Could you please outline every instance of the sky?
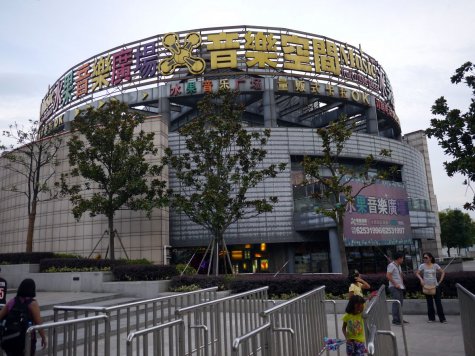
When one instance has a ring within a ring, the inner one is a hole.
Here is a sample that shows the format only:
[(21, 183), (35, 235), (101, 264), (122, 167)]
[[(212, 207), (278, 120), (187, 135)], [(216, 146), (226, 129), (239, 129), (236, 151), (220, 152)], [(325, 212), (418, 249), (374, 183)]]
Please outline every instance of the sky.
[[(391, 82), (395, 98), (395, 109), (400, 120), (403, 134), (428, 128), (432, 117), (430, 110), (437, 97), (445, 96), (450, 107), (467, 111), (471, 93), (466, 85), (454, 85), (449, 80), (458, 67), (468, 61), (475, 61), (475, 41), (473, 35), (473, 20), (475, 12), (475, 0), (392, 1), (380, 0), (339, 1), (301, 0), (297, 2), (276, 0), (193, 1), (133, 0), (86, 0), (76, 1), (54, 0), (3, 0), (0, 15), (0, 132), (15, 122), (28, 126), (28, 119), (38, 120), (41, 101), (52, 84), (70, 68), (90, 57), (111, 48), (158, 34), (201, 28), (240, 25), (279, 27), (321, 35), (362, 48), (383, 66)], [(447, 177), (442, 163), (451, 159), (445, 156), (435, 140), (428, 140), (434, 186), (440, 210), (462, 208), (464, 202), (471, 200), (473, 192), (462, 184), (463, 176)]]

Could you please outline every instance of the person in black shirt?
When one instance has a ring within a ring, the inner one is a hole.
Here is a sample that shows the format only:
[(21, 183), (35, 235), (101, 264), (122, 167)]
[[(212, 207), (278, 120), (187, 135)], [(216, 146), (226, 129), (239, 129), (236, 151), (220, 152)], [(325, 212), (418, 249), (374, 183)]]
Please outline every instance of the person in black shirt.
[[(0, 277), (0, 304), (6, 304), (7, 284), (6, 280)], [(1, 268), (0, 271), (1, 273)]]

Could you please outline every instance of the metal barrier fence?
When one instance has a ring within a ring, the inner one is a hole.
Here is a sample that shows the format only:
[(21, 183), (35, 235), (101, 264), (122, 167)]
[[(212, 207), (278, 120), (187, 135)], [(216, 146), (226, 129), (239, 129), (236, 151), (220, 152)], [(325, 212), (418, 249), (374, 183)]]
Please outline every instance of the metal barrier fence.
[[(76, 319), (58, 322), (46, 323), (29, 327), (26, 334), (25, 341), (25, 356), (31, 355), (31, 341), (32, 334), (39, 330), (43, 330), (47, 331), (48, 339), (48, 348), (42, 352), (42, 355), (68, 355), (101, 356), (110, 354), (110, 326), (108, 317), (105, 315), (98, 315), (85, 318)], [(103, 324), (102, 329), (105, 332), (101, 335), (94, 332), (100, 324)]]
[(467, 355), (475, 355), (475, 328), (474, 324), (475, 316), (475, 295), (466, 289), (461, 285), (457, 283), (456, 285), (460, 308), (460, 313), (461, 319), (465, 353)]
[(268, 288), (267, 286), (242, 293), (211, 301), (175, 310), (176, 318), (183, 319), (185, 326), (184, 350), (186, 355), (208, 356), (209, 355), (230, 355), (233, 340), (237, 337), (257, 328), (265, 324), (259, 314), (268, 307)]
[[(322, 347), (324, 338), (328, 336), (326, 312), (325, 309), (325, 285), (313, 290), (260, 313), (265, 323), (271, 324), (270, 337), (268, 344), (268, 350), (263, 351), (262, 355), (285, 356), (289, 355), (296, 356), (312, 356), (317, 355)], [(267, 329), (262, 329), (261, 333), (267, 332)], [(246, 335), (240, 339), (252, 337)]]
[[(398, 352), (396, 336), (391, 330), (388, 311), (388, 303), (397, 303), (400, 319), (402, 322), (404, 320), (401, 305), (398, 300), (386, 300), (386, 289), (385, 285), (382, 285), (375, 296), (369, 302), (363, 313), (363, 317), (365, 320), (365, 327), (368, 351), (369, 356), (370, 355), (398, 356)], [(405, 352), (406, 356), (408, 355), (408, 350), (404, 323), (401, 323)]]
[(273, 356), (269, 353), (269, 349), (268, 347), (270, 338), (271, 328), (271, 323), (267, 323), (262, 326), (240, 337), (235, 338), (232, 345), (232, 356)]
[(185, 329), (183, 319), (179, 319), (167, 323), (158, 325), (150, 328), (130, 333), (127, 338), (127, 356), (140, 355), (149, 356), (147, 355), (173, 356), (184, 356), (184, 341)]
[[(169, 296), (145, 300), (108, 307), (82, 306), (54, 306), (54, 321), (75, 319), (92, 315), (104, 314), (108, 316), (111, 324), (110, 337), (110, 341), (111, 345), (115, 345), (111, 351), (111, 355), (115, 355), (119, 356), (123, 355), (122, 349), (124, 348), (127, 337), (131, 332), (141, 329), (146, 329), (161, 324), (166, 323), (175, 319), (175, 310), (178, 308), (197, 304), (216, 299), (217, 286), (210, 288), (186, 293), (182, 293)], [(96, 328), (95, 333), (100, 334), (103, 330)]]

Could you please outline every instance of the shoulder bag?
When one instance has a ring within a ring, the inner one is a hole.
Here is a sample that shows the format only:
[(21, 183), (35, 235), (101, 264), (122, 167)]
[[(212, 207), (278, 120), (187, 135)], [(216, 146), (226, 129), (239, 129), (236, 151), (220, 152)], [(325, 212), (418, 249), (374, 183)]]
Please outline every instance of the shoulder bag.
[(436, 286), (428, 286), (424, 285), (422, 290), (423, 294), (428, 295), (435, 295), (436, 293)]

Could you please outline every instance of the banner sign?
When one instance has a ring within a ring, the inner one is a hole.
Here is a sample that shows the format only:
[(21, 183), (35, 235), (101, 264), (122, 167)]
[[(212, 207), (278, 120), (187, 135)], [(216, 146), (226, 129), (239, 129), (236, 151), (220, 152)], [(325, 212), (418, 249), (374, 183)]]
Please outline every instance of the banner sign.
[[(409, 212), (408, 197), (405, 188), (400, 186), (381, 184), (375, 184), (363, 189), (360, 194), (356, 197), (354, 202), (347, 205), (344, 221), (344, 231), (345, 245), (350, 246), (411, 244), (412, 238)], [(352, 182), (351, 185), (354, 192), (362, 188), (362, 184), (357, 182)]]
[(161, 34), (117, 47), (98, 54), (67, 70), (48, 90), (42, 102), (40, 110), (40, 120), (43, 124), (66, 111), (85, 103), (97, 100), (104, 96), (155, 86), (162, 82), (168, 82), (202, 78), (207, 79), (245, 76), (257, 78), (271, 77), (283, 81), (288, 77), (307, 80), (307, 87), (319, 81), (324, 84), (336, 85), (375, 96), (387, 112), (394, 112), (394, 101), (392, 89), (388, 77), (378, 61), (363, 51), (361, 46), (357, 47), (322, 36), (287, 29), (262, 27), (235, 26), (222, 28), (206, 28), (183, 32)]

